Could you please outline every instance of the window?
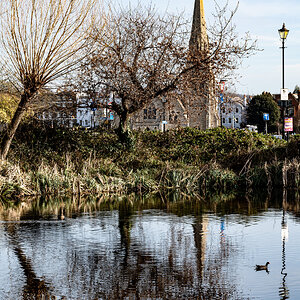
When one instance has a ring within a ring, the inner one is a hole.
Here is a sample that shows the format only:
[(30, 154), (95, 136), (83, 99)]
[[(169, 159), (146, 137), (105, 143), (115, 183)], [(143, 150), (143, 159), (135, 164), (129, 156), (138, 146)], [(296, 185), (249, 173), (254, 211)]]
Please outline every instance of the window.
[(89, 121), (87, 120), (85, 120), (85, 125), (89, 125)]
[(228, 123), (232, 124), (231, 123), (231, 118), (229, 118), (228, 121)]
[(157, 117), (157, 111), (155, 107), (149, 107), (148, 109), (144, 109), (144, 119), (156, 119)]
[(170, 111), (169, 117), (169, 121), (174, 121), (175, 117), (175, 113), (173, 110), (171, 113)]
[(237, 117), (236, 119), (236, 123), (239, 123), (239, 119)]
[(240, 112), (239, 111), (239, 108), (237, 106), (236, 108), (236, 113)]
[(156, 108), (153, 108), (152, 112), (153, 110), (153, 119), (156, 119)]
[(225, 108), (223, 108), (223, 113), (225, 113)]
[(223, 125), (225, 122), (226, 122), (224, 117), (222, 120)]

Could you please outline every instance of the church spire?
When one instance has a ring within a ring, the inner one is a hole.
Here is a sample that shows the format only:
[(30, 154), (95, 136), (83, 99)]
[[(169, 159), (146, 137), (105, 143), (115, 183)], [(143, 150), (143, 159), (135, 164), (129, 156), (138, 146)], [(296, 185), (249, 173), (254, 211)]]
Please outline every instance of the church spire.
[(208, 45), (208, 39), (206, 29), (206, 24), (205, 20), (204, 7), (203, 0), (195, 0), (194, 8), (193, 21), (190, 40), (190, 44), (189, 46), (191, 51), (202, 51), (207, 49)]

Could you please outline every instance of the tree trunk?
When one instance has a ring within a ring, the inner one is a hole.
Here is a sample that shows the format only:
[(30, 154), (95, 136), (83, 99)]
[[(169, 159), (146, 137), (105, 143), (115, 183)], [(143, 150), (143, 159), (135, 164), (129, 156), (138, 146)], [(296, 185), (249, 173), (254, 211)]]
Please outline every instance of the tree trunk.
[(4, 136), (1, 143), (0, 156), (0, 160), (5, 160), (7, 156), (9, 150), (13, 139), (21, 120), (25, 113), (27, 104), (28, 103), (30, 98), (31, 98), (30, 95), (23, 93), (25, 94), (22, 94), (20, 102), (11, 122), (8, 127)]
[(120, 119), (119, 126), (117, 130), (117, 133), (119, 137), (120, 142), (124, 145), (129, 148), (132, 148), (134, 142), (130, 131), (128, 127), (129, 114), (128, 111), (125, 110), (119, 115)]
[(126, 111), (123, 111), (125, 112), (121, 112), (123, 113), (119, 115), (120, 119), (118, 130), (119, 133), (121, 134), (127, 131), (127, 129), (128, 115)]

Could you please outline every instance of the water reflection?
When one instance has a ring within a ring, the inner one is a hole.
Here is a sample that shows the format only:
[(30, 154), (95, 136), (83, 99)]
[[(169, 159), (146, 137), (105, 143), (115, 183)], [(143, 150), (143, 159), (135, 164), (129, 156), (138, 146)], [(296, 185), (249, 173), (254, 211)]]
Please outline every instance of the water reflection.
[[(289, 299), (291, 289), (294, 294), (300, 295), (299, 290), (295, 290), (293, 278), (297, 279), (289, 263), (289, 290), (287, 286), (286, 250), (287, 234), (287, 214), (297, 219), (299, 205), (296, 197), (283, 196), (283, 201), (278, 195), (260, 201), (250, 197), (241, 198), (224, 202), (204, 204), (202, 200), (178, 201), (156, 198), (131, 199), (126, 196), (122, 199), (112, 196), (95, 199), (38, 199), (27, 202), (9, 210), (0, 211), (2, 221), (0, 225), (0, 263), (3, 267), (0, 273), (0, 298), (7, 299), (70, 299), (252, 299), (275, 299), (274, 286), (280, 299)], [(270, 258), (272, 270), (269, 275), (253, 271), (254, 261)], [(281, 229), (282, 236), (281, 245), (274, 238)], [(281, 255), (280, 268), (276, 256), (279, 251)], [(297, 226), (297, 222), (290, 222), (292, 226)], [(295, 262), (295, 270), (299, 267)]]
[(26, 281), (23, 287), (22, 297), (20, 294), (19, 297), (25, 299), (46, 299), (46, 298), (50, 299), (51, 295), (49, 288), (46, 283), (45, 280), (37, 278), (37, 277), (33, 269), (31, 260), (27, 258), (18, 240), (18, 235), (17, 224), (9, 223), (5, 225), (5, 230), (7, 233), (7, 237), (9, 238), (9, 242), (14, 252), (23, 272)]
[(284, 300), (289, 298), (289, 290), (286, 284), (286, 278), (287, 274), (286, 269), (286, 254), (285, 252), (286, 242), (288, 238), (288, 226), (286, 218), (287, 198), (287, 193), (286, 189), (283, 190), (282, 211), (281, 231), (282, 245), (282, 266), (281, 270), (282, 280), (282, 284), (279, 290), (280, 299)]
[(130, 246), (130, 231), (132, 227), (132, 216), (134, 212), (132, 206), (129, 202), (125, 201), (120, 203), (119, 210), (119, 216), (118, 220), (119, 220), (118, 228), (119, 226), (121, 247), (124, 253), (123, 268), (125, 271), (128, 265), (128, 261)]

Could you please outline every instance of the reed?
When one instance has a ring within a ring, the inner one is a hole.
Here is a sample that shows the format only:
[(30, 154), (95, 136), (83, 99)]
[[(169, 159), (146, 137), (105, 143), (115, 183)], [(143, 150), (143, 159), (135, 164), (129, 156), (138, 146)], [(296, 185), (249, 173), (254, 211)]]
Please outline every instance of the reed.
[[(165, 194), (172, 193), (202, 196), (217, 193), (223, 196), (236, 194), (240, 191), (265, 187), (273, 188), (287, 186), (285, 187), (299, 188), (300, 179), (298, 157), (299, 143), (295, 137), (289, 146), (283, 141), (278, 141), (268, 136), (264, 136), (236, 130), (215, 129), (204, 132), (194, 129), (183, 129), (171, 131), (165, 133), (155, 132), (135, 132), (135, 147), (129, 150), (118, 142), (116, 135), (112, 132), (100, 130), (95, 132), (49, 128), (41, 128), (37, 126), (24, 125), (24, 131), (19, 135), (14, 143), (8, 160), (0, 165), (0, 194), (5, 198), (15, 199), (28, 195), (87, 195), (91, 194), (96, 196), (102, 193), (134, 193), (141, 195), (160, 192)], [(288, 150), (291, 146), (293, 151)]]
[(295, 159), (289, 160), (286, 159), (283, 164), (282, 171), (282, 173), (283, 187), (288, 188), (300, 188), (300, 163), (299, 159)]

